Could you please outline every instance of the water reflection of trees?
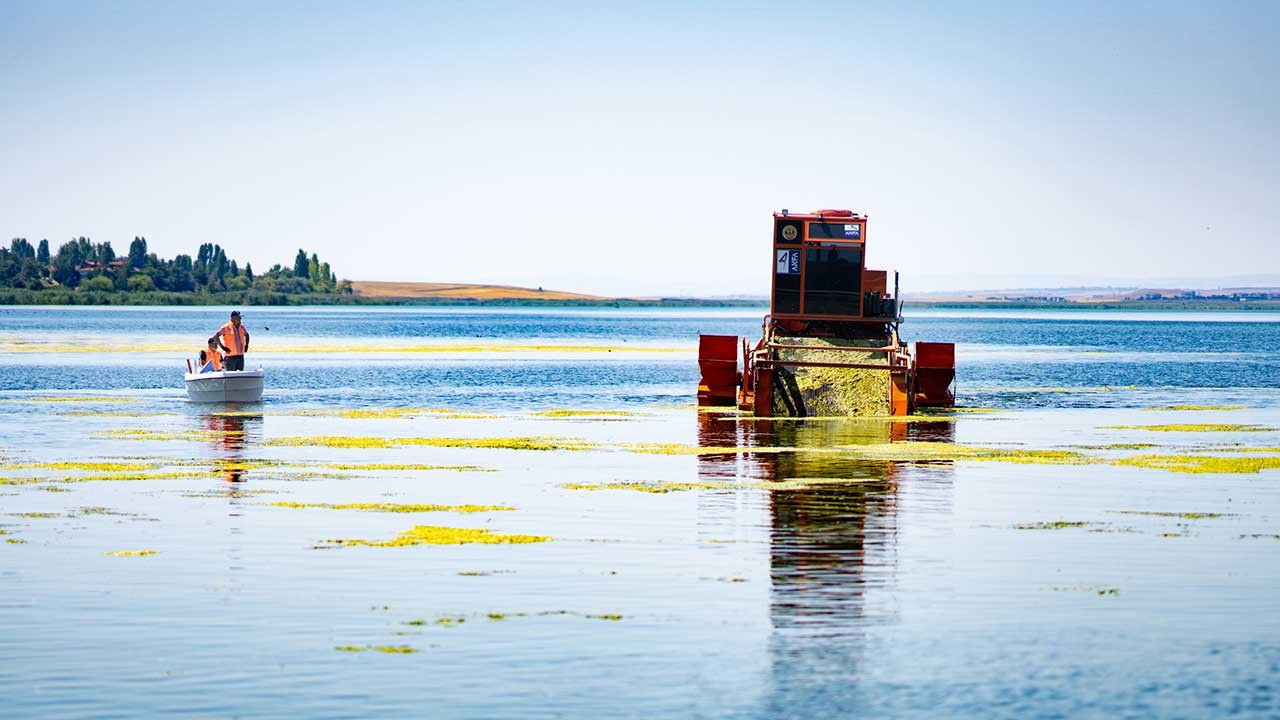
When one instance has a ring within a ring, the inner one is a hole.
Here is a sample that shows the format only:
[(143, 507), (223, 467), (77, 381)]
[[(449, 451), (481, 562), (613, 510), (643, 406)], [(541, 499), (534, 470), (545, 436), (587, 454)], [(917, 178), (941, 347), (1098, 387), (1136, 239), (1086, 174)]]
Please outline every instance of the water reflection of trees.
[[(763, 451), (699, 456), (701, 480), (757, 480), (780, 485), (768, 495), (770, 593), (772, 702), (791, 696), (792, 688), (821, 685), (814, 674), (852, 674), (861, 654), (861, 638), (869, 627), (895, 620), (891, 589), (895, 583), (900, 539), (899, 514), (901, 485), (918, 471), (911, 465), (890, 461), (862, 459), (856, 453), (812, 452), (844, 445), (865, 445), (907, 440), (952, 441), (953, 424), (945, 422), (860, 422), (817, 420), (759, 420), (729, 416), (703, 415), (699, 425), (699, 445), (759, 448)], [(934, 464), (925, 472), (929, 477), (923, 486), (928, 492), (949, 491), (949, 475), (940, 486), (939, 470), (949, 473), (949, 465)]]

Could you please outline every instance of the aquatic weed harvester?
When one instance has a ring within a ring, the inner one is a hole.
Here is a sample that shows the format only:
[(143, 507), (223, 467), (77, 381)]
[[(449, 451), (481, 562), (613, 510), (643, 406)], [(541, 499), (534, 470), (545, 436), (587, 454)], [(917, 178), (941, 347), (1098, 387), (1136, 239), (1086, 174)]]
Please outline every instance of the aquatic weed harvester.
[(736, 406), (760, 416), (799, 417), (842, 415), (911, 415), (918, 407), (954, 405), (955, 354), (953, 343), (917, 342), (907, 346), (897, 334), (902, 319), (896, 271), (890, 294), (887, 271), (864, 268), (867, 217), (848, 210), (819, 210), (807, 215), (782, 211), (773, 215), (773, 277), (770, 312), (763, 320), (763, 336), (752, 350), (744, 337), (700, 334), (698, 406)]

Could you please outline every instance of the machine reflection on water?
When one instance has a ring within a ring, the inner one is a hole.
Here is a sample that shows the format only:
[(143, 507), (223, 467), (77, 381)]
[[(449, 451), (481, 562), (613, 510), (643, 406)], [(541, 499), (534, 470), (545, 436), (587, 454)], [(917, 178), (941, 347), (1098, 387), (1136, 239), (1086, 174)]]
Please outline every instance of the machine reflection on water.
[[(699, 474), (703, 481), (746, 479), (769, 482), (801, 481), (769, 493), (770, 618), (777, 635), (803, 637), (829, 637), (858, 632), (860, 626), (893, 620), (892, 608), (875, 606), (874, 591), (893, 583), (898, 537), (897, 519), (901, 482), (910, 469), (910, 465), (831, 453), (782, 452), (700, 455)], [(907, 440), (954, 441), (954, 425), (949, 422), (843, 422), (761, 419), (706, 413), (700, 417), (698, 439), (700, 446), (813, 448)]]

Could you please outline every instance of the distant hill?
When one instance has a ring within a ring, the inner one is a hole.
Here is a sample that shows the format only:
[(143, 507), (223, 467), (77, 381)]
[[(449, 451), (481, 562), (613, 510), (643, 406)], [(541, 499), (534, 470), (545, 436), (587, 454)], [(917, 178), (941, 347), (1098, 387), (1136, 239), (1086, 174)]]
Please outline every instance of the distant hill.
[(352, 288), (355, 295), (368, 298), (403, 299), (507, 300), (588, 301), (595, 302), (613, 300), (607, 297), (577, 293), (510, 286), (457, 283), (430, 283), (363, 281), (352, 281)]

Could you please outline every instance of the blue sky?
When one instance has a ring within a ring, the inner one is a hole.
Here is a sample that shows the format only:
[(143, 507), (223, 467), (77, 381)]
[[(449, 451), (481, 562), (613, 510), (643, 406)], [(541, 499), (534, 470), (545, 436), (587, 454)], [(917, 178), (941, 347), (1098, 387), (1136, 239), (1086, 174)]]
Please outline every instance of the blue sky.
[(124, 248), (139, 233), (164, 256), (216, 242), (258, 267), (288, 261), (299, 246), (316, 251), (347, 278), (516, 284), (611, 294), (765, 293), (769, 281), (769, 212), (845, 206), (869, 214), (869, 263), (903, 272), (904, 287), (1034, 284), (1046, 280), (1280, 274), (1280, 3), (665, 4), (578, 6), (550, 3), (32, 3), (0, 0), (0, 233), (60, 243), (80, 234)]

